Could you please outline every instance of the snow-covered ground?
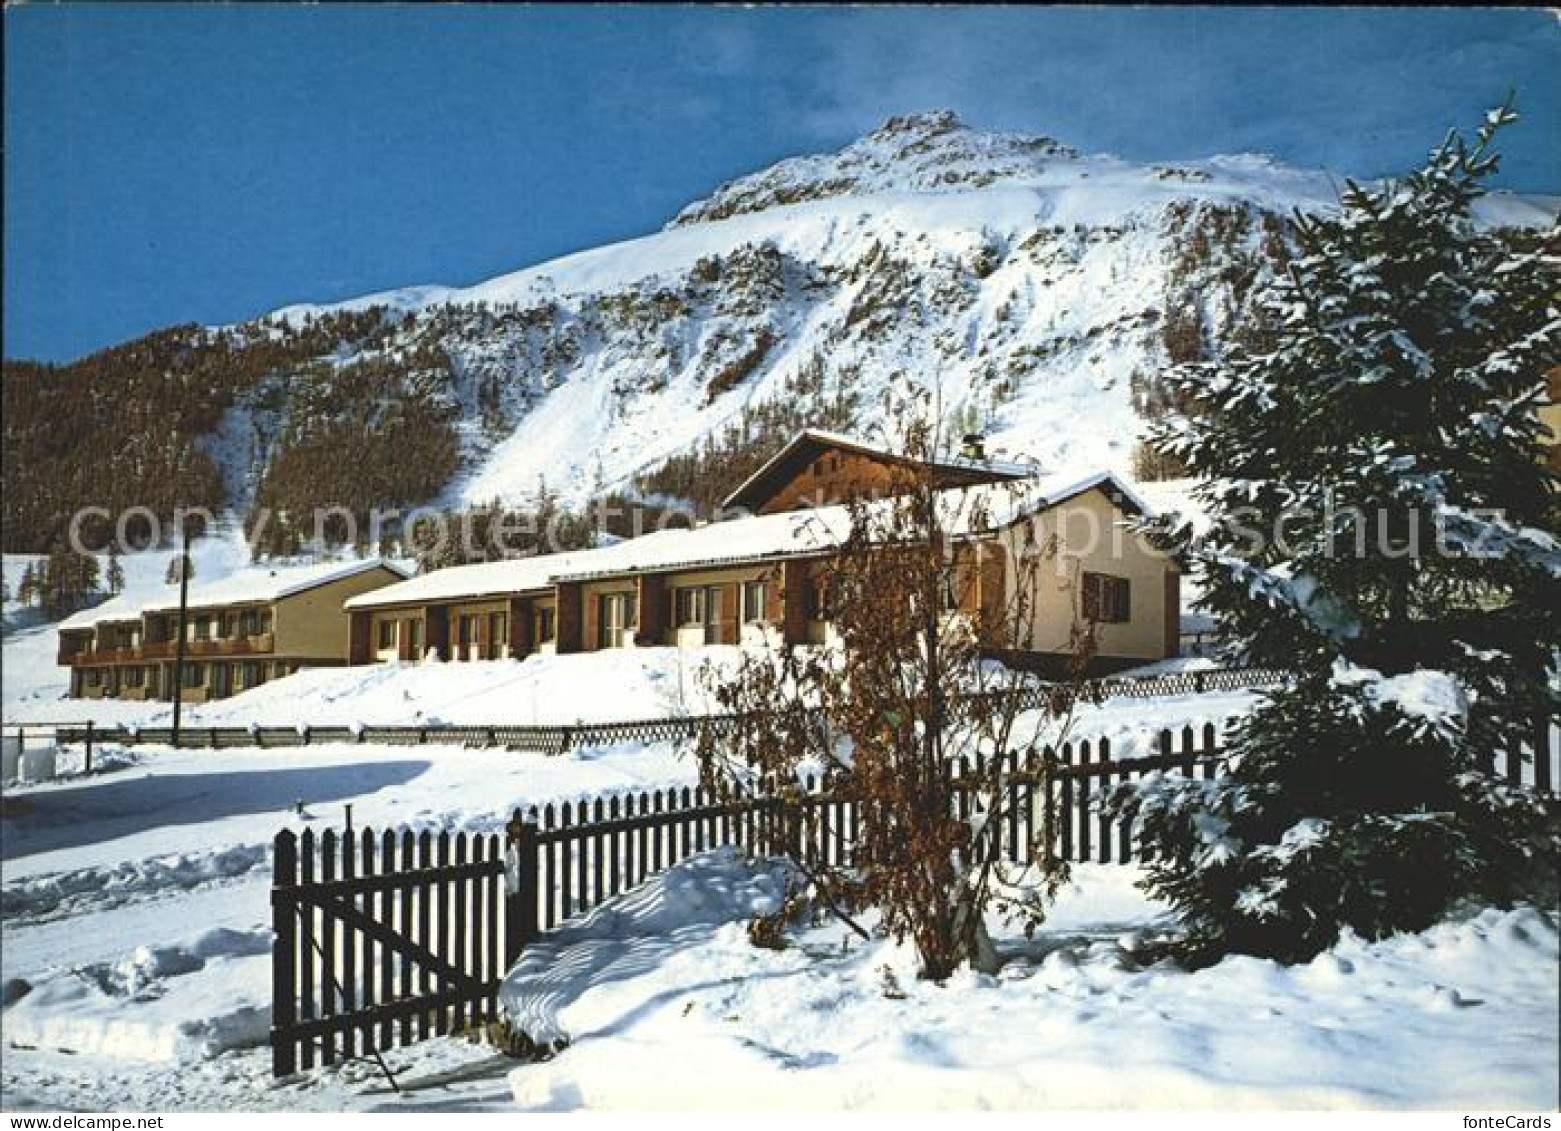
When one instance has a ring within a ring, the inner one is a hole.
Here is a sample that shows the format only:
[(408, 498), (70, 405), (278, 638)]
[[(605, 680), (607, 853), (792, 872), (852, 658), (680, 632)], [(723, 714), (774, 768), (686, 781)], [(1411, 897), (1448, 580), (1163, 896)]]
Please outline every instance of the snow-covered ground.
[[(1296, 969), (1240, 958), (1194, 974), (1135, 962), (1132, 941), (1164, 919), (1133, 887), (1134, 868), (1085, 865), (1036, 941), (1002, 940), (1012, 961), (996, 979), (963, 974), (943, 988), (917, 984), (909, 952), (881, 940), (863, 946), (831, 924), (800, 930), (782, 953), (752, 948), (742, 920), (775, 904), (784, 873), (721, 853), (692, 860), (532, 949), (505, 990), (519, 1018), (570, 1045), (550, 1063), (518, 1065), (481, 1046), (441, 1039), (386, 1054), (406, 1093), (395, 1095), (370, 1064), (353, 1064), (278, 1083), (269, 1078), (268, 844), (279, 827), (339, 827), (351, 803), (355, 825), (497, 830), (511, 805), (693, 780), (695, 767), (666, 745), (581, 749), (561, 758), (493, 751), (341, 745), (282, 750), (102, 750), (97, 774), (8, 789), (0, 836), (0, 974), (5, 1000), (0, 1088), (6, 1108), (262, 1109), (519, 1109), (689, 1107), (1537, 1107), (1552, 1102), (1555, 1088), (1557, 919), (1534, 912), (1488, 913), (1370, 946), (1352, 939)], [(1079, 734), (1110, 734), (1121, 756), (1148, 725), (1241, 710), (1244, 696), (1204, 700), (1114, 701), (1079, 721)], [(384, 678), (413, 678), (427, 669), (408, 666)]]
[(436, 1040), (386, 1053), (403, 1092), (397, 1095), (367, 1061), (272, 1082), (264, 1042), (267, 976), (264, 882), (216, 884), (173, 903), (153, 898), (103, 913), (90, 933), (77, 918), (6, 927), (6, 972), (24, 966), (35, 987), (3, 1014), (7, 1050), (0, 1079), (7, 1108), (488, 1110), (651, 1109), (1108, 1109), (1403, 1108), (1548, 1109), (1557, 1089), (1557, 917), (1530, 909), (1462, 915), (1424, 933), (1371, 943), (1349, 937), (1310, 963), (1292, 967), (1239, 957), (1195, 973), (1134, 958), (1140, 939), (1165, 925), (1165, 914), (1133, 887), (1133, 867), (1082, 865), (1035, 939), (1000, 938), (1007, 965), (994, 977), (963, 973), (941, 986), (917, 982), (912, 952), (885, 939), (863, 942), (832, 921), (794, 927), (784, 951), (758, 949), (747, 940), (746, 920), (777, 907), (788, 880), (783, 865), (745, 862), (727, 849), (690, 859), (532, 948), (506, 981), (505, 1005), (519, 1023), (564, 1045), (551, 1061), (521, 1064), (464, 1041)]
[[(507, 982), (506, 1001), (530, 1030), (569, 1043), (551, 1062), (522, 1065), (460, 1040), (437, 1040), (386, 1053), (405, 1093), (395, 1094), (371, 1064), (356, 1063), (277, 1083), (269, 1077), (269, 845), (279, 827), (340, 827), (351, 804), (354, 825), (497, 831), (512, 805), (694, 781), (693, 763), (667, 744), (577, 749), (562, 758), (502, 751), (350, 745), (261, 750), (100, 749), (89, 777), (68, 751), (57, 783), (7, 786), (0, 826), (0, 1103), (6, 1108), (497, 1110), (583, 1108), (1546, 1107), (1557, 1088), (1557, 916), (1530, 911), (1473, 913), (1421, 935), (1368, 944), (1349, 938), (1312, 963), (1292, 968), (1241, 958), (1195, 973), (1137, 962), (1133, 942), (1165, 921), (1136, 889), (1132, 867), (1083, 865), (1039, 936), (1001, 939), (1010, 961), (996, 978), (963, 974), (941, 988), (916, 982), (912, 955), (884, 940), (863, 945), (832, 923), (797, 928), (783, 952), (752, 948), (743, 921), (777, 903), (786, 873), (722, 852), (692, 859), (535, 946)], [(648, 649), (478, 664), (393, 665), (307, 672), (189, 713), (196, 723), (580, 722), (705, 711), (699, 664), (731, 664), (737, 650)], [(162, 722), (168, 705), (65, 701), (52, 624), (24, 627), (9, 616), (4, 648), (6, 718)], [(1144, 751), (1155, 727), (1216, 724), (1251, 707), (1251, 693), (1149, 700), (1115, 699), (1079, 712), (1072, 738), (1110, 737), (1116, 757)], [(127, 557), (130, 592), (159, 588), (167, 554)], [(234, 566), (216, 542), (205, 549), (207, 578)]]
[[(735, 645), (690, 650), (650, 648), (472, 663), (382, 664), (350, 668), (307, 670), (222, 701), (184, 707), (184, 722), (191, 726), (408, 724), (530, 724), (555, 725), (647, 719), (718, 711), (705, 678), (736, 663), (741, 653)], [(1250, 693), (1238, 692), (1197, 697), (1117, 698), (1079, 711), (1078, 729), (1109, 727), (1115, 733), (1224, 718), (1244, 711), (1254, 698)], [(37, 699), (6, 704), (8, 722), (87, 720), (101, 724), (168, 725), (172, 705), (164, 702)]]
[(1135, 961), (1134, 946), (1163, 916), (1132, 885), (1134, 868), (1085, 865), (1034, 942), (1006, 939), (1010, 960), (995, 977), (965, 972), (941, 986), (916, 981), (914, 953), (885, 939), (863, 943), (835, 922), (799, 931), (781, 953), (752, 946), (744, 920), (779, 906), (786, 878), (773, 866), (748, 867), (734, 855), (717, 853), (681, 864), (654, 884), (612, 902), (524, 958), (505, 984), (504, 999), (514, 1016), (546, 1037), (572, 1042), (556, 1059), (515, 1069), (508, 1077), (514, 1102), (527, 1109), (642, 1109), (651, 1108), (828, 1109), (1549, 1108), (1557, 1088), (1557, 918), (1531, 909), (1483, 913), (1373, 944), (1349, 937), (1310, 963), (1288, 968), (1262, 959), (1232, 958), (1197, 973)]
[[(511, 807), (568, 796), (693, 781), (695, 768), (665, 745), (579, 749), (564, 757), (437, 748), (389, 749), (353, 745), (302, 750), (104, 751), (105, 772), (44, 785), (8, 787), (0, 835), (0, 970), (7, 1006), (0, 1018), (0, 1037), (6, 1045), (0, 1084), (7, 1107), (30, 1102), (68, 1107), (243, 1107), (265, 1103), (268, 1065), (260, 1051), (269, 1021), (269, 847), (280, 827), (340, 827), (351, 803), (354, 825), (497, 831)], [(218, 1089), (209, 1093), (182, 1092), (186, 1084)]]
[[(652, 718), (713, 710), (699, 674), (708, 663), (718, 666), (736, 660), (736, 646), (695, 651), (664, 648), (608, 651), (566, 656), (535, 655), (519, 662), (506, 660), (465, 663), (379, 664), (345, 668), (308, 669), (227, 699), (183, 707), (188, 725), (310, 725), (484, 723), (555, 724)], [(89, 718), (104, 724), (168, 725), (171, 703), (33, 697), (7, 703), (7, 721), (48, 721)]]

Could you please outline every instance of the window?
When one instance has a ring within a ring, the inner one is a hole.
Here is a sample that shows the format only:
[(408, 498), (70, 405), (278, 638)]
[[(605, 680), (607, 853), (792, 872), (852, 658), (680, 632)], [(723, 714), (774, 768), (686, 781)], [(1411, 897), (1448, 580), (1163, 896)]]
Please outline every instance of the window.
[(194, 618), (193, 630), (193, 640), (204, 641), (211, 639), (211, 625), (210, 618), (204, 614)]
[(550, 606), (546, 606), (536, 609), (536, 635), (538, 644), (544, 644), (554, 641), (556, 634), (556, 609)]
[(193, 688), (202, 686), (205, 680), (204, 664), (186, 663), (183, 669), (183, 687)]
[(242, 675), (243, 685), (247, 688), (257, 687), (262, 681), (262, 665), (256, 661), (245, 661), (242, 666)]
[(382, 651), (394, 649), (396, 645), (396, 621), (386, 619), (378, 622), (378, 649)]
[(217, 618), (217, 636), (224, 638), (233, 638), (236, 620), (234, 613), (221, 613)]
[(742, 593), (742, 616), (744, 623), (763, 622), (766, 618), (768, 603), (768, 587), (766, 582), (762, 580), (744, 582)]
[(1097, 623), (1126, 623), (1131, 617), (1130, 582), (1126, 579), (1104, 574), (1085, 572), (1082, 579), (1082, 603), (1084, 620)]
[(94, 688), (99, 687), (101, 680), (101, 669), (92, 668), (87, 670), (85, 674), (85, 679), (87, 686)]
[(413, 659), (419, 658), (423, 652), (422, 635), (422, 620), (417, 618), (412, 618), (405, 621), (405, 626), (409, 643), (409, 653)]
[(240, 636), (248, 637), (259, 634), (259, 611), (254, 609), (247, 609), (240, 614), (239, 621)]
[(722, 604), (721, 589), (718, 585), (679, 588), (675, 590), (675, 611), (679, 628), (703, 628), (705, 643), (718, 643)]
[(470, 645), (475, 640), (476, 624), (476, 616), (469, 614), (461, 614), (458, 619), (458, 643), (464, 648)]
[(677, 623), (683, 627), (699, 627), (707, 623), (709, 611), (708, 591), (707, 587), (686, 587), (677, 589), (675, 598)]
[(488, 628), (487, 655), (488, 659), (496, 659), (502, 656), (504, 647), (508, 644), (508, 628), (507, 613), (501, 612), (489, 613)]
[(144, 674), (143, 669), (139, 666), (130, 666), (125, 669), (125, 682), (127, 686), (139, 688), (144, 684)]
[(820, 579), (810, 584), (807, 590), (807, 615), (810, 620), (827, 620), (829, 616), (829, 597), (827, 581)]
[(630, 634), (637, 626), (637, 596), (632, 593), (603, 594), (599, 597), (598, 646), (604, 648), (622, 647), (628, 644)]

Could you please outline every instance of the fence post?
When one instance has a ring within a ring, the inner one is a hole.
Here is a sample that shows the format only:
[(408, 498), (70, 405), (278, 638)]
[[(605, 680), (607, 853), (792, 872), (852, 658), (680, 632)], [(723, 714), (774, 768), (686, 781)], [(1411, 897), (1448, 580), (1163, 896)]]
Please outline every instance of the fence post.
[(297, 850), (295, 833), (284, 829), (275, 837), (273, 859), (272, 919), (274, 936), (272, 950), (272, 1018), (271, 1039), (274, 1077), (288, 1076), (296, 1071), (296, 1041), (292, 1031), (296, 1023), (295, 957), (296, 951), (296, 918), (294, 912), (294, 890), (297, 880)]
[(89, 719), (86, 724), (84, 747), (84, 764), (83, 773), (89, 776), (92, 770), (93, 728), (93, 722)]
[(537, 902), (540, 879), (539, 856), (535, 827), (525, 820), (519, 810), (515, 810), (506, 827), (507, 840), (506, 867), (508, 872), (505, 895), (504, 965), (506, 972), (520, 957), (526, 944), (538, 937)]
[(1205, 674), (1201, 671), (1194, 671), (1194, 677), (1195, 693), (1200, 694), (1205, 693), (1206, 687)]

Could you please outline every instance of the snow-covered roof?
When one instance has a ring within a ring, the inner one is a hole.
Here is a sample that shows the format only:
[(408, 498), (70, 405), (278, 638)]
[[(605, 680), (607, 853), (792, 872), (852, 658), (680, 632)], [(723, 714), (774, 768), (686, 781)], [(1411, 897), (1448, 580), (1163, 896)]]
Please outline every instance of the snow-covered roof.
[[(400, 577), (407, 576), (402, 566), (377, 558), (331, 562), (299, 567), (250, 567), (207, 582), (194, 579), (186, 592), (188, 608), (204, 608), (270, 602), (382, 567)], [(100, 605), (76, 613), (61, 623), (60, 630), (85, 629), (101, 624), (140, 619), (143, 614), (178, 609), (179, 600), (178, 587), (170, 584), (166, 591), (150, 598), (115, 597)]]
[(692, 528), (673, 528), (630, 539), (580, 555), (556, 576), (558, 580), (643, 572), (818, 554), (840, 544), (850, 532), (850, 513), (845, 506), (826, 506), (705, 524)]
[(140, 619), (143, 601), (119, 595), (95, 606), (75, 612), (60, 622), (58, 630), (65, 631), (90, 629), (98, 624)]
[(549, 586), (554, 575), (574, 559), (598, 551), (577, 551), (546, 555), (538, 555), (438, 569), (380, 589), (353, 597), (345, 603), (348, 609), (372, 608), (542, 590)]
[(1008, 497), (1011, 501), (1008, 511), (1018, 511), (1005, 520), (999, 518), (1003, 512), (994, 506), (991, 513), (1001, 521), (1008, 521), (1055, 506), (1097, 487), (1116, 494), (1143, 515), (1153, 515), (1157, 510), (1143, 496), (1129, 479), (1109, 469), (1103, 469), (1081, 474), (1063, 472), (1038, 475), (1010, 490)]
[[(542, 591), (553, 583), (817, 555), (839, 545), (848, 536), (852, 519), (848, 506), (833, 505), (661, 530), (599, 548), (447, 568), (351, 598), (346, 604), (349, 609), (364, 609)], [(1145, 514), (1153, 512), (1125, 478), (1105, 469), (1085, 474), (1037, 474), (1031, 469), (1025, 480), (1016, 484), (982, 484), (965, 489), (982, 495), (988, 521), (1001, 527), (1098, 487), (1110, 490)]]

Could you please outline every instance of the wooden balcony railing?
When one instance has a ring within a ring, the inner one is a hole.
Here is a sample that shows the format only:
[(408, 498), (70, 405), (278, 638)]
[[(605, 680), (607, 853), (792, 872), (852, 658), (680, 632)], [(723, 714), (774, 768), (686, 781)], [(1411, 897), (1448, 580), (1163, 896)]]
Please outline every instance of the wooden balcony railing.
[[(63, 664), (90, 664), (129, 663), (175, 659), (177, 654), (177, 641), (166, 640), (145, 643), (134, 648), (84, 649), (69, 653), (61, 650), (58, 661)], [(226, 639), (197, 640), (186, 643), (186, 659), (237, 657), (267, 654), (274, 650), (274, 634), (267, 633), (246, 637)]]

